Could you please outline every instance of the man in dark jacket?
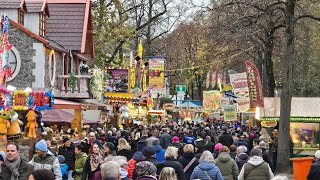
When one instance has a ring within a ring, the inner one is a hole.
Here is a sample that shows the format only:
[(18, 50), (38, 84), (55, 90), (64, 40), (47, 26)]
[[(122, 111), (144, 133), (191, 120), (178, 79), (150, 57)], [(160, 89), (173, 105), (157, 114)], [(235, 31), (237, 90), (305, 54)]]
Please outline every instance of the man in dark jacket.
[(315, 154), (315, 164), (314, 162), (310, 168), (309, 172), (307, 176), (307, 180), (319, 180), (320, 178), (320, 150), (317, 150)]
[(19, 150), (19, 146), (13, 143), (9, 143), (6, 147), (7, 151), (6, 152), (6, 160), (5, 158), (4, 163), (1, 164), (1, 168), (0, 179), (3, 180), (9, 180), (13, 177), (16, 179), (28, 179), (33, 170), (33, 168), (31, 164), (24, 162), (24, 161), (20, 156)]
[(233, 143), (233, 139), (231, 135), (227, 132), (227, 127), (223, 127), (222, 130), (223, 131), (221, 135), (220, 135), (218, 139), (218, 143), (222, 143), (221, 144), (228, 147), (229, 148)]
[(63, 140), (64, 145), (59, 147), (59, 155), (60, 155), (64, 156), (65, 160), (65, 164), (68, 166), (68, 170), (67, 175), (68, 173), (68, 179), (72, 179), (72, 171), (74, 170), (75, 158), (75, 151), (74, 153), (75, 147), (74, 145), (67, 136)]
[(245, 141), (245, 136), (243, 135), (241, 135), (238, 141), (234, 143), (237, 147), (242, 146), (242, 145), (247, 147), (248, 149), (249, 147), (248, 142)]
[(163, 132), (159, 139), (160, 141), (160, 145), (161, 145), (163, 149), (167, 149), (167, 148), (172, 141), (171, 137), (168, 133), (166, 128), (163, 128), (162, 130)]
[(147, 161), (151, 162), (156, 165), (158, 162), (156, 158), (156, 149), (153, 147), (147, 146), (143, 148), (142, 151), (143, 156), (145, 157), (145, 161)]
[(275, 168), (274, 170), (273, 165), (268, 149), (267, 151), (267, 144), (263, 141), (262, 140), (259, 144), (259, 147), (258, 148), (262, 150), (262, 157), (264, 161), (268, 163), (272, 171), (274, 172)]
[(86, 152), (84, 153), (89, 154), (89, 151), (92, 145), (94, 144), (98, 144), (101, 149), (102, 147), (102, 146), (99, 141), (99, 140), (96, 139), (96, 136), (94, 132), (90, 132), (88, 135), (88, 138), (85, 138), (81, 143), (81, 144), (83, 147), (83, 152)]

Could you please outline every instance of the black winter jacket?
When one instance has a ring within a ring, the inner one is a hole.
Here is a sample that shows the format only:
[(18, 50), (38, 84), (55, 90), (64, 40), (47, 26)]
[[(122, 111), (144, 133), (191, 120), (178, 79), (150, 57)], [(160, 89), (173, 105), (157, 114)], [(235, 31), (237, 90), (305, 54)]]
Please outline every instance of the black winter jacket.
[(162, 163), (157, 163), (156, 168), (157, 166), (157, 175), (160, 175), (161, 170), (165, 167), (173, 167), (171, 168), (175, 169), (175, 171), (177, 175), (177, 179), (180, 180), (185, 180), (185, 176), (183, 171), (183, 167), (176, 159), (172, 158), (166, 158), (165, 161), (161, 162)]
[[(182, 165), (184, 169), (195, 156), (195, 154), (191, 153), (185, 153), (178, 159), (178, 163), (179, 161)], [(194, 169), (199, 163), (198, 159), (195, 159), (195, 160), (192, 164), (187, 170), (185, 173), (185, 176), (187, 180), (189, 180)]]
[(222, 143), (221, 144), (228, 147), (229, 148), (233, 143), (233, 139), (231, 135), (225, 132), (221, 134), (218, 139), (218, 143)]
[(249, 157), (246, 153), (242, 153), (238, 155), (235, 159), (236, 162), (238, 166), (239, 172), (240, 172), (244, 164), (248, 162), (249, 158)]
[(307, 178), (307, 180), (319, 180), (320, 178), (320, 161), (316, 161), (318, 162), (313, 163), (309, 171)]
[(74, 169), (75, 159), (75, 153), (74, 151), (75, 147), (73, 143), (71, 143), (70, 147), (60, 146), (59, 149), (59, 155), (63, 155), (65, 159), (65, 162), (63, 163), (67, 164), (68, 168), (68, 170), (72, 170)]

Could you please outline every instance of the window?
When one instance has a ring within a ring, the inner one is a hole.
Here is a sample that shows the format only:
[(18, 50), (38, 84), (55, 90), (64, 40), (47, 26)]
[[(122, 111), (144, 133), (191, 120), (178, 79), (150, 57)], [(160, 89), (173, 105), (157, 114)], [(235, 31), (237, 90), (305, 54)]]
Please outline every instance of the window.
[(9, 61), (9, 66), (11, 67), (12, 75), (12, 77), (8, 77), (7, 79), (7, 83), (8, 82), (14, 79), (18, 74), (20, 70), (21, 65), (21, 61), (19, 53), (17, 49), (13, 46), (11, 50), (9, 52), (9, 58), (8, 63)]
[(41, 13), (40, 12), (40, 16), (39, 27), (40, 25), (39, 30), (39, 35), (44, 36), (45, 36), (46, 32), (46, 27), (45, 29), (46, 21), (46, 15)]
[(23, 26), (24, 24), (24, 10), (21, 8), (19, 8), (18, 13), (18, 23)]

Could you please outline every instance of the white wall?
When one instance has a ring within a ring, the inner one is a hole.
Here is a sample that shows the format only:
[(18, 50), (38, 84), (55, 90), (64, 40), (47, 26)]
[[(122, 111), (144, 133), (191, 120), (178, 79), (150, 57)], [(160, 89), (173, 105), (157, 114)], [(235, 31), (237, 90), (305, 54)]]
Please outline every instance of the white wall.
[(33, 43), (33, 48), (35, 51), (35, 56), (33, 56), (33, 62), (35, 63), (35, 67), (32, 71), (33, 76), (35, 76), (35, 82), (32, 82), (32, 88), (45, 88), (45, 84), (44, 80), (45, 74), (45, 60), (46, 62), (45, 55), (45, 48), (43, 44), (41, 43)]
[(39, 35), (39, 13), (25, 13), (24, 24), (25, 27), (34, 33), (38, 35)]
[(18, 22), (18, 9), (4, 9), (0, 8), (0, 13), (7, 15), (10, 19), (16, 22)]

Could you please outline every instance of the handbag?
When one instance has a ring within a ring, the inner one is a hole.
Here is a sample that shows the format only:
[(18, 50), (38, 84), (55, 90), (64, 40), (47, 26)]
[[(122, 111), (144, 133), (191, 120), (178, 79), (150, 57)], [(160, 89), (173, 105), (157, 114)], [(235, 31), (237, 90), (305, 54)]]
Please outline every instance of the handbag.
[(183, 170), (185, 173), (187, 171), (196, 159), (195, 156), (187, 165)]

